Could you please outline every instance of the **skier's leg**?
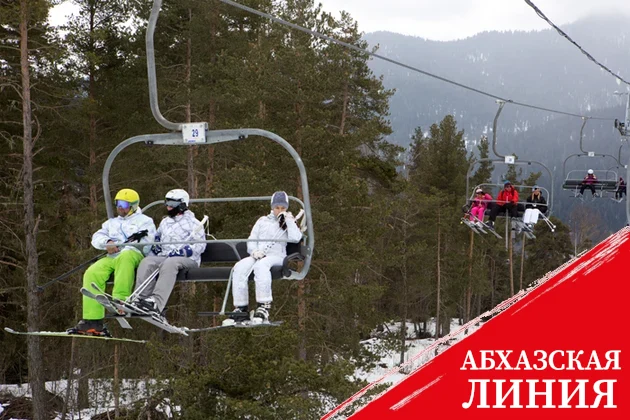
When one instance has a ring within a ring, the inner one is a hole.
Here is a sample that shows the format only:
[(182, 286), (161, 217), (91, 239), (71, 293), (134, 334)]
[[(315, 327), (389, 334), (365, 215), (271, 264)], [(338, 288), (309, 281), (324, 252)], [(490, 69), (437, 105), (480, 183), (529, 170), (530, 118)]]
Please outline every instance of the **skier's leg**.
[[(115, 268), (114, 259), (107, 256), (98, 260), (87, 269), (83, 277), (83, 287), (95, 294), (99, 294), (100, 292), (92, 287), (90, 283), (94, 283), (104, 290), (108, 279)], [(105, 308), (95, 300), (84, 295), (82, 299), (83, 305), (82, 314), (82, 318), (86, 320), (96, 320), (103, 319), (105, 315)]]
[(235, 307), (247, 306), (249, 301), (248, 286), (248, 278), (253, 266), (258, 261), (251, 257), (247, 257), (237, 262), (233, 269), (233, 283), (232, 287), (233, 301)]
[(532, 215), (531, 213), (530, 223), (534, 226), (537, 222), (541, 213), (538, 209), (532, 209)]
[(112, 296), (119, 299), (124, 300), (130, 295), (133, 289), (135, 275), (135, 271), (143, 258), (141, 253), (131, 250), (127, 250), (121, 252), (114, 260), (115, 267), (114, 276), (114, 285), (112, 293)]
[(502, 209), (502, 206), (499, 205), (495, 203), (495, 204), (491, 206), (490, 212), (489, 219), (491, 222), (494, 222), (497, 216)]
[(151, 297), (152, 296), (157, 305), (158, 311), (164, 310), (174, 286), (180, 269), (187, 268), (194, 268), (198, 267), (197, 263), (191, 259), (186, 257), (169, 257), (164, 260), (160, 266), (159, 277), (157, 282), (153, 282), (154, 286)]
[(257, 303), (268, 303), (272, 302), (272, 279), (270, 270), (272, 266), (281, 266), (283, 262), (284, 258), (280, 256), (270, 255), (258, 261), (254, 266), (254, 274), (256, 293), (256, 299)]
[(470, 220), (473, 222), (475, 222), (475, 218), (480, 219), (478, 220), (483, 221), (483, 207), (477, 206), (479, 207), (474, 207), (471, 211), (471, 216)]
[(508, 203), (506, 206), (509, 211), (509, 213), (510, 217), (515, 218), (519, 217), (518, 216), (518, 211), (517, 204), (512, 203)]
[(533, 209), (528, 209), (530, 208), (526, 209), (523, 215), (523, 223), (525, 224), (529, 224), (532, 217)]
[[(138, 290), (143, 284), (148, 277), (152, 275), (155, 271), (166, 258), (166, 257), (150, 256), (143, 259), (140, 263), (137, 270), (136, 277), (135, 290)], [(156, 283), (155, 279), (149, 283), (138, 296), (138, 298), (145, 299), (150, 296), (151, 296), (155, 287)]]

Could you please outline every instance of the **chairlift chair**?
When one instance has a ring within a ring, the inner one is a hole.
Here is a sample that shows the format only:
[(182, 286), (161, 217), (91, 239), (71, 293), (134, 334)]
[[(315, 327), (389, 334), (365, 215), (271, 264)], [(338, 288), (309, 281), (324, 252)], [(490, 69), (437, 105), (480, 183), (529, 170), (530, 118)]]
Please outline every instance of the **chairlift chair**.
[[(114, 217), (114, 209), (111, 196), (109, 178), (112, 165), (117, 156), (125, 149), (133, 144), (140, 143), (153, 146), (208, 146), (231, 141), (242, 141), (251, 136), (259, 136), (275, 142), (284, 148), (291, 156), (298, 167), (303, 201), (291, 196), (290, 200), (299, 204), (304, 212), (301, 227), (303, 234), (302, 241), (297, 244), (287, 243), (287, 256), (283, 265), (272, 269), (272, 279), (303, 280), (307, 275), (311, 264), (314, 248), (314, 233), (308, 183), (305, 167), (300, 156), (286, 140), (274, 133), (265, 130), (252, 128), (246, 129), (209, 130), (206, 122), (192, 123), (174, 123), (168, 120), (161, 114), (158, 103), (153, 37), (162, 1), (154, 0), (146, 34), (147, 63), (151, 111), (157, 122), (172, 132), (157, 134), (143, 134), (126, 139), (113, 149), (105, 163), (102, 176), (104, 198), (108, 217)], [(182, 282), (213, 281), (228, 281), (228, 286), (221, 311), (216, 313), (200, 313), (204, 315), (221, 315), (226, 314), (225, 310), (233, 266), (238, 261), (247, 256), (246, 238), (238, 239), (209, 240), (201, 241), (207, 243), (206, 251), (202, 255), (202, 265), (213, 263), (225, 263), (220, 267), (202, 267), (185, 270), (179, 273), (177, 280)], [(261, 201), (269, 202), (270, 197), (199, 198), (190, 200), (191, 204), (198, 203)], [(300, 269), (295, 269), (290, 266), (291, 261), (298, 261), (302, 263)], [(163, 204), (163, 199), (145, 206), (145, 210), (158, 204)], [(283, 241), (273, 238), (260, 240), (263, 241)], [(143, 243), (142, 247), (156, 243)]]
[[(588, 118), (583, 117), (582, 125), (580, 130), (579, 145), (581, 153), (571, 154), (563, 161), (563, 177), (564, 181), (562, 187), (565, 190), (572, 191), (572, 197), (583, 199), (583, 195), (579, 192), (584, 176), (585, 170), (572, 170), (567, 173), (566, 169), (567, 161), (573, 158), (592, 158), (596, 157), (611, 158), (620, 166), (622, 166), (619, 159), (612, 155), (608, 154), (602, 154), (584, 150), (583, 146), (584, 128), (587, 122)], [(616, 190), (617, 182), (617, 173), (609, 171), (611, 169), (594, 169), (595, 176), (597, 177), (597, 182), (590, 184), (594, 186), (597, 193), (593, 198), (602, 198), (606, 196), (608, 192)], [(614, 174), (613, 178), (610, 177)]]

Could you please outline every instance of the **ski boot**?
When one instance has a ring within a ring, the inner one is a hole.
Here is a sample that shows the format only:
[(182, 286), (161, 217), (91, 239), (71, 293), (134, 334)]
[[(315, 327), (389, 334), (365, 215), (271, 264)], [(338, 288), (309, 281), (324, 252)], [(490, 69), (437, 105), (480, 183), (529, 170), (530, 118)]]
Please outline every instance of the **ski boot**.
[(231, 326), (236, 324), (240, 324), (246, 321), (250, 320), (249, 310), (247, 305), (243, 306), (239, 306), (235, 308), (233, 312), (229, 315), (227, 319), (223, 320), (222, 326)]
[(269, 312), (271, 309), (271, 303), (258, 303), (258, 307), (254, 312), (252, 318), (252, 323), (255, 324), (269, 323)]
[(66, 331), (69, 335), (86, 335), (99, 336), (112, 337), (110, 333), (107, 329), (103, 323), (103, 320), (81, 320), (75, 327), (71, 328)]
[(150, 297), (145, 299), (139, 299), (133, 302), (134, 305), (139, 308), (153, 316), (158, 318), (166, 322), (165, 314), (166, 308), (164, 311), (160, 311), (156, 302)]

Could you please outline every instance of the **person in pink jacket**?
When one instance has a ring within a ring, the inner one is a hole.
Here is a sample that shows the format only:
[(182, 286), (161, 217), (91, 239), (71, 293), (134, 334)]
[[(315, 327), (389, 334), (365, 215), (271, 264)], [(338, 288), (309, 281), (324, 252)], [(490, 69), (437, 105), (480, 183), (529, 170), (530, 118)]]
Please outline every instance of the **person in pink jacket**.
[(484, 220), (484, 213), (493, 197), (490, 194), (486, 193), (480, 188), (478, 188), (475, 193), (475, 197), (472, 201), (470, 211), (470, 221), (475, 223), (475, 218), (479, 220), (478, 224)]

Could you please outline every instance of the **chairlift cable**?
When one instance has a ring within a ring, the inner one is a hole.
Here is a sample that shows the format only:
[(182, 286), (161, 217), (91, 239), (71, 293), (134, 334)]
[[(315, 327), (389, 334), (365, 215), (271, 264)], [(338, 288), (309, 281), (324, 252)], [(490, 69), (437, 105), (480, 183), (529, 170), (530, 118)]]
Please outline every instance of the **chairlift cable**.
[(382, 60), (407, 69), (439, 80), (488, 97), (501, 101), (512, 103), (516, 105), (558, 114), (582, 118), (586, 117), (596, 120), (613, 121), (613, 118), (587, 116), (579, 114), (528, 104), (523, 102), (513, 101), (449, 79), (426, 71), (410, 65), (364, 49), (318, 32), (287, 21), (269, 14), (230, 0), (218, 0), (223, 3), (251, 13), (278, 23), (309, 34), (315, 37), (323, 39), (356, 51)]
[(623, 82), (628, 85), (630, 85), (630, 83), (617, 74), (616, 74), (603, 64), (597, 60), (567, 34), (551, 21), (531, 0), (525, 0), (526, 3), (537, 13), (540, 18), (544, 20), (558, 32), (561, 36), (565, 38), (571, 43), (577, 47), (587, 58), (596, 64), (601, 68), (613, 76), (617, 79)]

